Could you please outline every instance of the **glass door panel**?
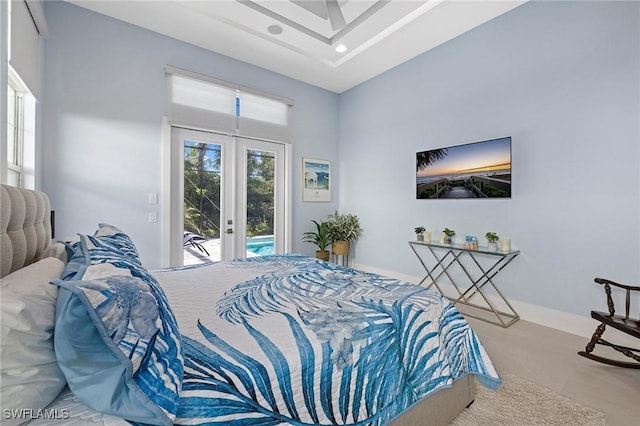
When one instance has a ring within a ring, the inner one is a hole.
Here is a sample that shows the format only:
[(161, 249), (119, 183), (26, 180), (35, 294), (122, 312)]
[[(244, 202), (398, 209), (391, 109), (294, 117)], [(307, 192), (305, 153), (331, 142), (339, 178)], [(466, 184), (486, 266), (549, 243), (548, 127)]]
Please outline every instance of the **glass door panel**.
[(226, 222), (232, 220), (235, 213), (234, 202), (234, 164), (233, 140), (230, 136), (176, 127), (172, 127), (172, 168), (175, 172), (172, 182), (172, 191), (175, 195), (171, 204), (171, 266), (187, 265), (228, 259), (232, 257), (235, 244), (232, 233), (227, 234)]
[(184, 139), (184, 211), (184, 238), (183, 242), (184, 250), (184, 264), (200, 263), (201, 260), (208, 260), (217, 261), (221, 260), (220, 242), (221, 232), (221, 194), (222, 170), (221, 166), (222, 152), (221, 145), (194, 140)]
[(246, 179), (247, 183), (246, 224), (246, 246), (247, 256), (275, 254), (274, 234), (275, 226), (275, 152), (252, 149), (246, 149), (246, 156), (247, 172)]
[(284, 252), (285, 230), (284, 192), (285, 184), (285, 155), (284, 144), (243, 138), (238, 138), (238, 145), (239, 156), (242, 160), (238, 170), (238, 210), (242, 215), (236, 238), (237, 247), (244, 252), (237, 255), (250, 257)]
[(169, 266), (177, 266), (279, 253), (284, 253), (290, 245), (288, 213), (286, 197), (291, 196), (287, 189), (287, 178), (290, 174), (290, 166), (285, 159), (290, 153), (284, 144), (244, 138), (171, 126), (170, 154), (171, 162), (170, 197), (168, 215), (168, 250)]

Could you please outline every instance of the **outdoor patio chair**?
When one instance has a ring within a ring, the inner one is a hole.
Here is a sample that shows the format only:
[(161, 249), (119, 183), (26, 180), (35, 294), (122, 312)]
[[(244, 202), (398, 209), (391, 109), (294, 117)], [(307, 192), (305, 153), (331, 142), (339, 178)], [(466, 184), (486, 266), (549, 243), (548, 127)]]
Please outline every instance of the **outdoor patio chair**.
[(200, 235), (191, 232), (185, 231), (183, 238), (183, 247), (192, 247), (197, 249), (201, 252), (209, 256), (209, 254), (205, 247), (200, 243), (206, 241), (206, 239)]

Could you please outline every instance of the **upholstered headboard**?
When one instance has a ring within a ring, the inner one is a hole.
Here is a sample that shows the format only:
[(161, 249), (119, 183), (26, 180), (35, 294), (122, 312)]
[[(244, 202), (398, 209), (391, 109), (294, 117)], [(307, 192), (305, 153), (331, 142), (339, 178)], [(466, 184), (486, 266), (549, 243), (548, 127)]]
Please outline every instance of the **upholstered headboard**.
[(51, 244), (50, 201), (46, 194), (36, 191), (17, 188), (1, 184), (0, 213), (0, 255), (1, 261), (0, 278), (33, 262), (40, 259)]

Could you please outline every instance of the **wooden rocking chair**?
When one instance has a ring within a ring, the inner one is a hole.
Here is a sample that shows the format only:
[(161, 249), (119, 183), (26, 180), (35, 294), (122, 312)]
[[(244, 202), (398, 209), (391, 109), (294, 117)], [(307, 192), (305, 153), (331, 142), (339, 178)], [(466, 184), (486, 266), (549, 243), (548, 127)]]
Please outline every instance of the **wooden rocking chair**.
[[(607, 325), (636, 338), (640, 339), (640, 320), (631, 319), (629, 316), (630, 312), (631, 291), (640, 291), (640, 287), (635, 287), (621, 284), (602, 278), (596, 278), (594, 282), (604, 285), (604, 289), (607, 296), (608, 314), (603, 312), (595, 311), (591, 311), (591, 317), (600, 322), (590, 341), (586, 346), (585, 350), (577, 353), (582, 356), (600, 362), (611, 365), (623, 367), (640, 369), (640, 349), (631, 348), (614, 344), (607, 341), (601, 338)], [(592, 353), (597, 344), (608, 346), (634, 360), (634, 362), (626, 362), (599, 356)], [(615, 314), (615, 309), (613, 299), (611, 293), (611, 286), (624, 289), (626, 293), (625, 316)]]

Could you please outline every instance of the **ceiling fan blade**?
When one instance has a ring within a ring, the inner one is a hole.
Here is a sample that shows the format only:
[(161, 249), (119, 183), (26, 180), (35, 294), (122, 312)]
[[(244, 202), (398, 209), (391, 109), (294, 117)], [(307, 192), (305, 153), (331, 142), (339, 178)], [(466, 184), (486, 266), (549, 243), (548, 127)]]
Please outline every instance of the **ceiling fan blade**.
[(330, 23), (333, 30), (336, 31), (340, 30), (346, 27), (346, 22), (342, 13), (339, 5), (337, 0), (326, 0), (327, 9)]
[(325, 0), (290, 0), (295, 4), (303, 8), (309, 12), (325, 20), (329, 19), (328, 18), (328, 14), (326, 2)]

